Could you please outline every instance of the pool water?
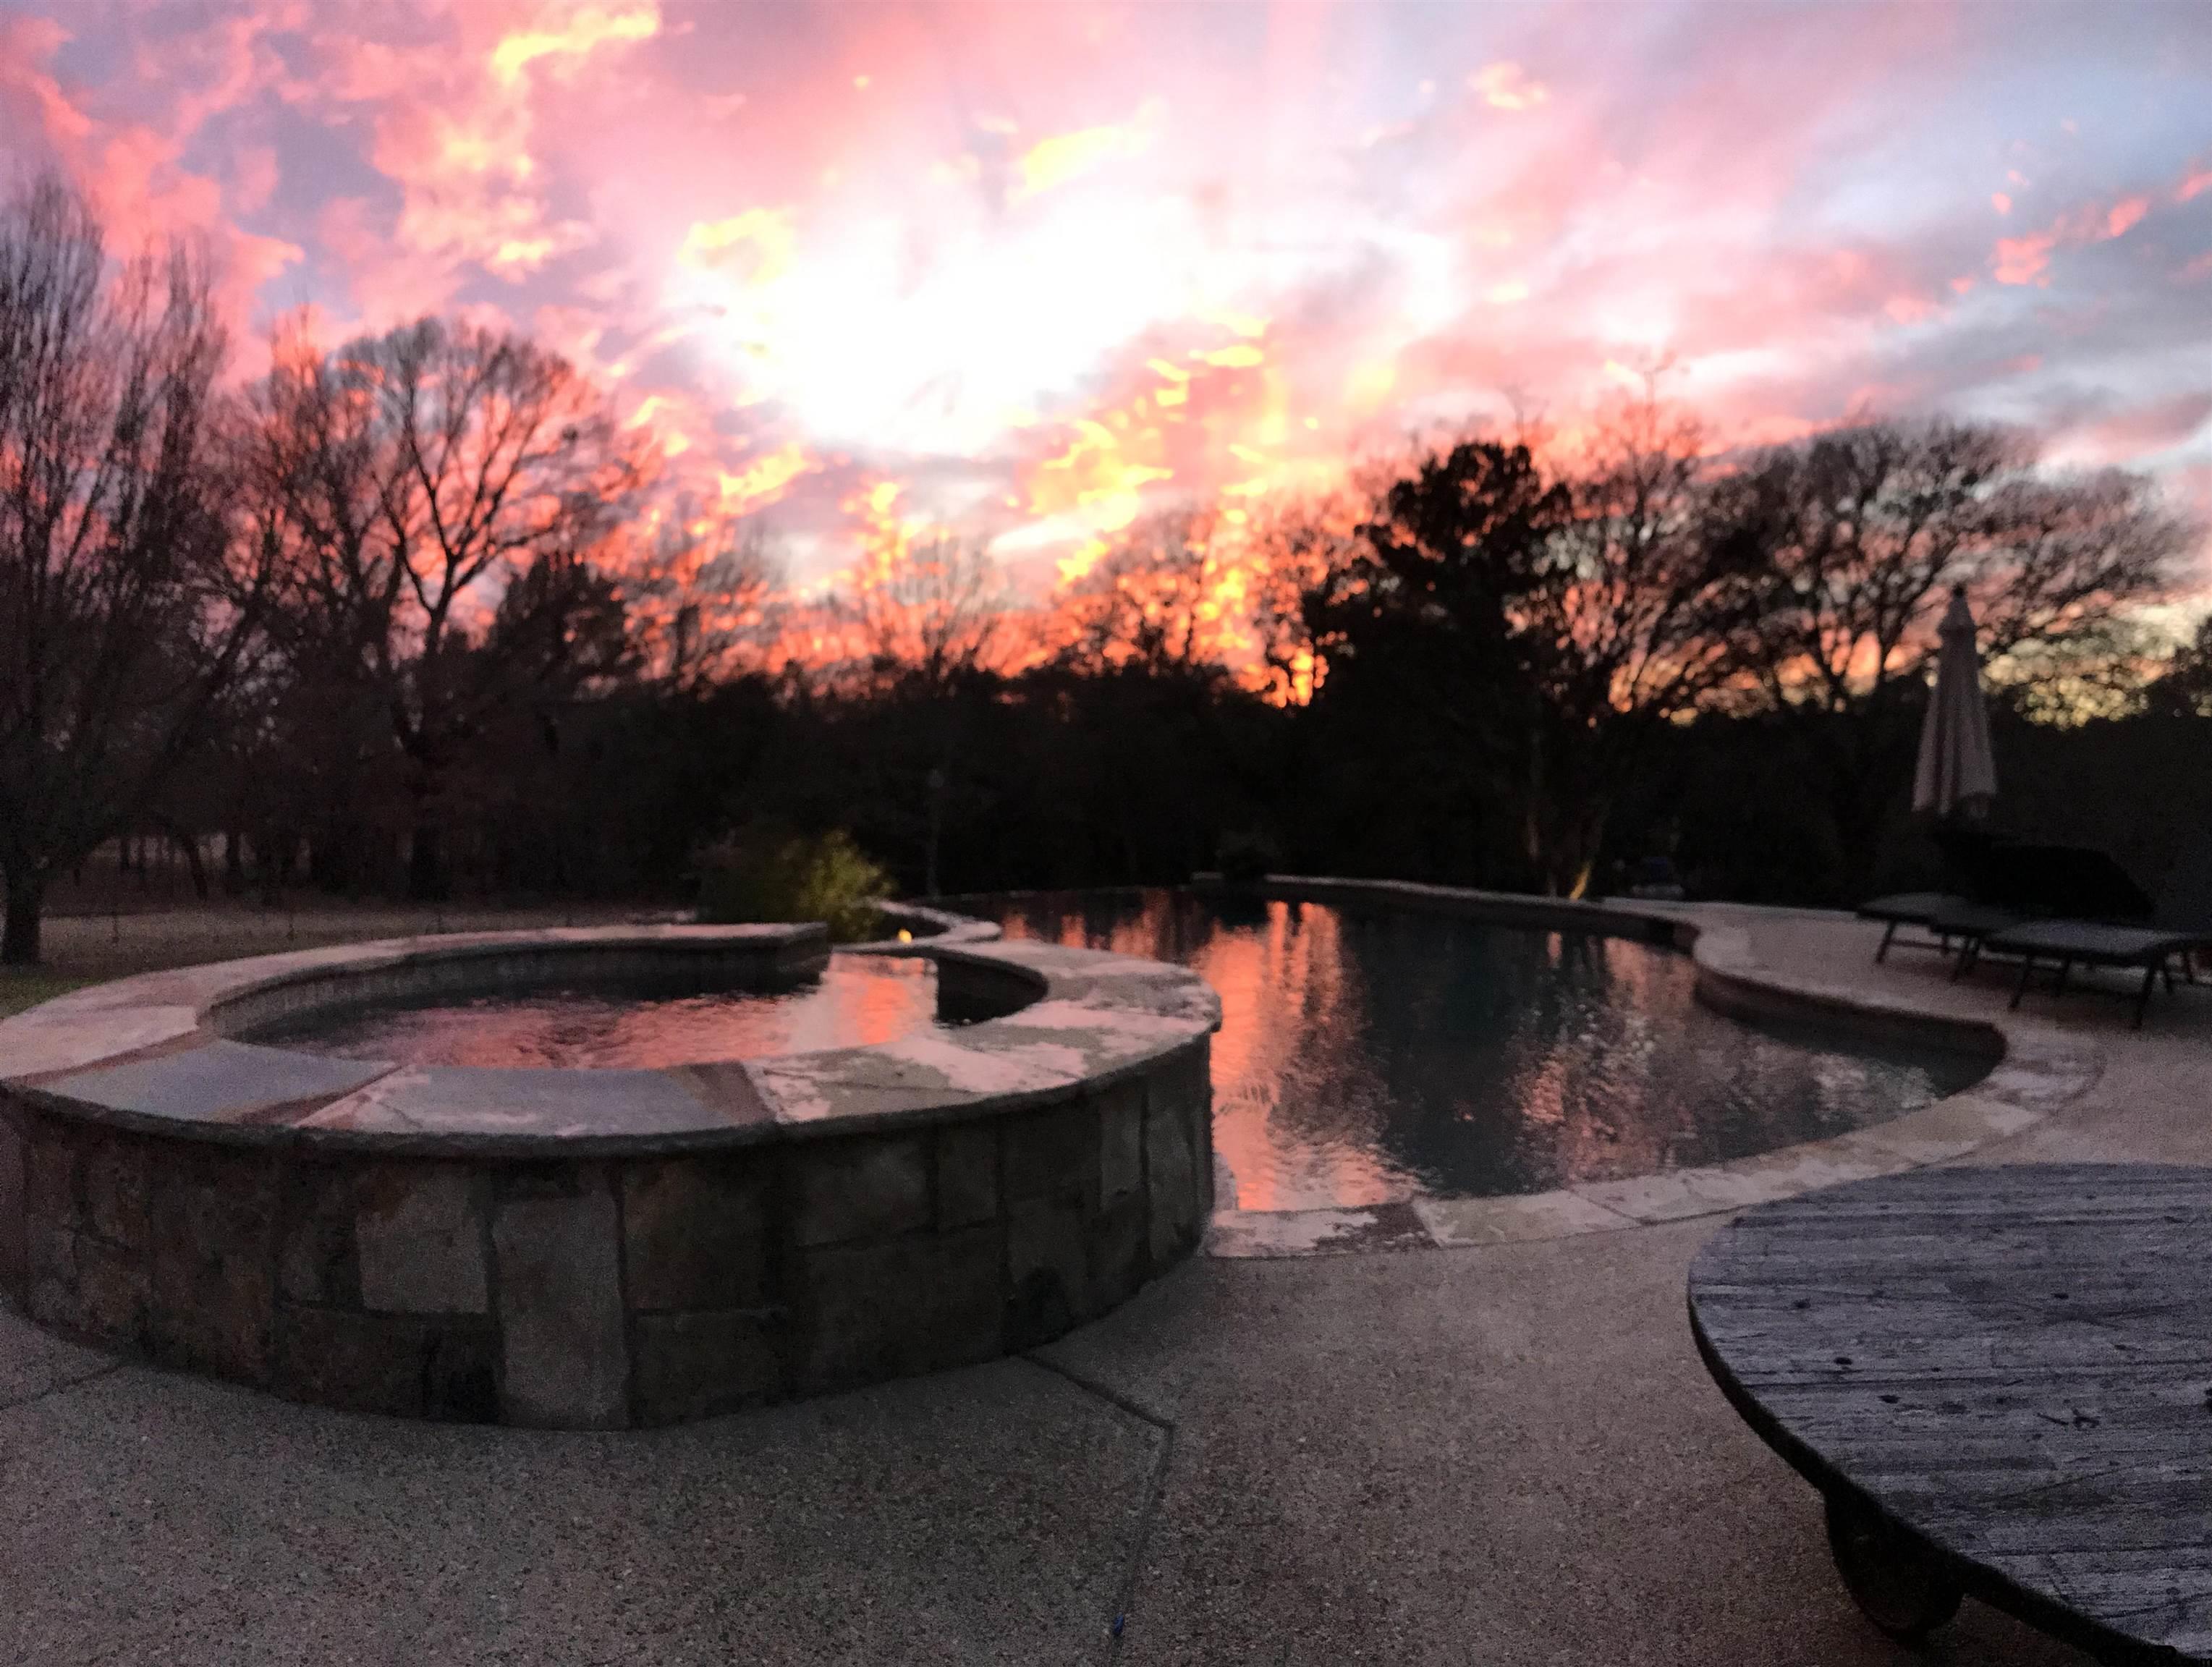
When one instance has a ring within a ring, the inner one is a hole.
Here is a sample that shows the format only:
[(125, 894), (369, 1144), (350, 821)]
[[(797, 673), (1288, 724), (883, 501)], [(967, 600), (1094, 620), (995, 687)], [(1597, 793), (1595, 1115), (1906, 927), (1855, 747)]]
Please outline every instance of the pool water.
[(1746, 1025), (1698, 1005), (1689, 958), (1644, 943), (1497, 926), (1461, 918), (1279, 902), (1240, 903), (1179, 892), (1146, 891), (964, 901), (953, 906), (1000, 921), (1006, 934), (1184, 963), (1206, 978), (1221, 995), (1224, 1023), (1212, 1046), (1215, 1148), (1234, 1176), (1239, 1207), (1261, 1211), (1368, 1205), (1418, 1195), (1497, 1195), (1727, 1160), (1883, 1121), (1971, 1086), (1991, 1062), (1978, 1055)]
[(337, 1056), (425, 1066), (650, 1068), (707, 1060), (744, 1058), (883, 1043), (940, 1025), (935, 966), (917, 958), (837, 955), (817, 978), (780, 993), (737, 990), (671, 996), (599, 989), (558, 989), (465, 998), (443, 996), (421, 1005), (387, 1005), (313, 1014), (295, 1024), (258, 1031), (253, 1040), (279, 1042)]

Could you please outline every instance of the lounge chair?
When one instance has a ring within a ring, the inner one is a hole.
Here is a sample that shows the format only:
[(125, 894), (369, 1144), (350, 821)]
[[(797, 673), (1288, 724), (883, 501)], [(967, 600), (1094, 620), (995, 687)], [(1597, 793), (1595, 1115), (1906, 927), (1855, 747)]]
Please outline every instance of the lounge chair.
[(1990, 953), (2018, 957), (2022, 967), (2010, 1006), (2017, 1009), (2039, 964), (2057, 964), (2054, 994), (2063, 993), (2074, 967), (2142, 970), (2142, 980), (2135, 998), (2133, 1025), (2141, 1028), (2153, 990), (2161, 977), (2171, 992), (2176, 960), (2189, 983), (2195, 983), (2195, 956), (2212, 948), (2212, 852), (2201, 852), (2178, 866), (2169, 876), (2148, 924), (2056, 919), (2024, 922), (1987, 936), (1982, 946)]
[[(1900, 925), (1929, 927), (1938, 914), (1970, 905), (1971, 899), (1952, 892), (1917, 891), (1887, 895), (1861, 904), (1856, 912), (1860, 918), (1885, 922), (1885, 930), (1874, 958), (1879, 964), (1884, 960)], [(1946, 939), (1939, 946), (1948, 952), (1950, 945)]]
[(1926, 924), (1927, 929), (1936, 935), (1947, 952), (1954, 946), (1957, 952), (1951, 976), (1954, 983), (1973, 970), (1991, 938), (2022, 922), (2023, 914), (2016, 908), (1984, 903), (1960, 902), (1936, 912)]
[(1960, 955), (1953, 972), (1954, 980), (1973, 970), (1984, 954), (2008, 955), (2008, 931), (2033, 921), (2070, 920), (2136, 927), (2150, 922), (2154, 903), (2108, 854), (2093, 848), (2047, 843), (1996, 843), (1985, 849), (1978, 862), (1978, 903), (1941, 917), (1939, 924), (1960, 940)]
[(1975, 912), (1980, 904), (1992, 900), (1996, 878), (1991, 853), (2010, 843), (2005, 836), (1979, 828), (1944, 824), (1930, 830), (1942, 857), (1948, 889), (1887, 894), (1861, 904), (1856, 912), (1861, 918), (1884, 922), (1885, 929), (1874, 958), (1878, 964), (1885, 960), (1901, 925), (1925, 928), (1933, 940), (1904, 940), (1905, 946), (1934, 948), (1947, 955), (1955, 948), (1971, 948), (1984, 933), (2020, 917), (2016, 908), (2000, 922)]

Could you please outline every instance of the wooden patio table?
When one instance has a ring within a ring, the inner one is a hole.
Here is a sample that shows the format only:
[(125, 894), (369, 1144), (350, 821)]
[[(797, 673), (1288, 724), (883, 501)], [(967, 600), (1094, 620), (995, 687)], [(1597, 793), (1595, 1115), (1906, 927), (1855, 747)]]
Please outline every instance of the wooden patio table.
[(1970, 1594), (2112, 1663), (2212, 1661), (2212, 1169), (2162, 1165), (2040, 1165), (1928, 1169), (1826, 1189), (1754, 1208), (1724, 1227), (1697, 1256), (1687, 1287), (1691, 1322), (1701, 1354), (1723, 1391), (1757, 1433), (1825, 1495), (1830, 1543), (1844, 1582), (1870, 1621), (1895, 1637), (1915, 1640), (1943, 1623)]

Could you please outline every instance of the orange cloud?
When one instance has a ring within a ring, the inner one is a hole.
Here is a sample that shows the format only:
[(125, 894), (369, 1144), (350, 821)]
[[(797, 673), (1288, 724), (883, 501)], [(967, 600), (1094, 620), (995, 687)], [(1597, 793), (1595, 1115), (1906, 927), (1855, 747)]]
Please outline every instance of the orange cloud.
[(503, 35), (492, 52), (490, 63), (494, 77), (503, 86), (514, 87), (532, 64), (548, 59), (557, 75), (572, 72), (577, 63), (604, 44), (637, 41), (654, 37), (661, 26), (657, 5), (648, 4), (614, 14), (591, 7), (578, 12), (556, 28), (525, 28)]
[(793, 484), (813, 466), (803, 447), (795, 443), (787, 444), (737, 474), (719, 471), (720, 508), (726, 515), (744, 515), (777, 502)]
[(1486, 65), (1471, 76), (1469, 84), (1492, 108), (1520, 113), (1547, 103), (1550, 96), (1548, 87), (1531, 77), (1518, 62), (1502, 61)]
[(1035, 197), (1089, 173), (1112, 161), (1139, 155), (1150, 148), (1165, 106), (1156, 98), (1146, 101), (1128, 124), (1104, 125), (1048, 137), (1030, 147), (1018, 160), (1019, 197)]
[[(459, 289), (471, 264), (512, 283), (531, 277), (557, 258), (589, 246), (598, 233), (584, 221), (557, 219), (550, 212), (533, 94), (540, 73), (571, 88), (586, 66), (615, 47), (636, 44), (659, 33), (658, 8), (648, 3), (623, 9), (534, 7), (513, 27), (515, 6), (479, 3), (428, 16), (413, 33), (395, 29), (377, 36), (355, 28), (313, 27), (313, 71), (286, 93), (289, 102), (319, 113), (349, 106), (366, 107), (372, 139), (367, 160), (400, 189), (400, 211), (385, 236), (423, 265), (412, 277), (417, 289), (440, 288), (432, 273), (447, 268), (445, 289)], [(389, 317), (381, 295), (364, 297), (368, 311)]]
[(791, 210), (753, 209), (719, 221), (696, 222), (690, 227), (678, 252), (679, 261), (699, 269), (727, 271), (736, 269), (748, 283), (763, 285), (775, 282), (790, 270), (797, 249)]
[(1260, 349), (1249, 344), (1239, 344), (1211, 351), (1194, 352), (1193, 356), (1203, 363), (1215, 368), (1250, 368), (1264, 362), (1264, 352)]

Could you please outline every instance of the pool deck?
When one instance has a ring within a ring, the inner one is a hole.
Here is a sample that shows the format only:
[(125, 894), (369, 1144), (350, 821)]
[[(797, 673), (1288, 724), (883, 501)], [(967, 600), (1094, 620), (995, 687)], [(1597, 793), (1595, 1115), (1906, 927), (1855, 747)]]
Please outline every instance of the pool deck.
[[(884, 1662), (1124, 1663), (1875, 1664), (1916, 1660), (1866, 1627), (1832, 1577), (1814, 1496), (1729, 1410), (1697, 1359), (1682, 1310), (1687, 1264), (1724, 1213), (1529, 1239), (1440, 1247), (1429, 1236), (1372, 1254), (1197, 1258), (1106, 1319), (1024, 1358), (655, 1433), (574, 1434), (427, 1425), (319, 1410), (77, 1349), (0, 1311), (1, 1662)], [(2117, 992), (2033, 993), (2014, 1015), (2003, 969), (1954, 986), (1932, 953), (1870, 959), (1880, 929), (1834, 916), (1690, 905), (1673, 913), (1736, 940), (1746, 976), (1998, 1026), (2014, 1056), (2077, 1061), (2080, 1077), (2012, 1131), (1985, 1130), (1970, 1159), (2212, 1161), (2212, 985), (2159, 995), (2140, 1033)], [(2083, 1658), (1972, 1603), (1926, 1659), (2035, 1667)]]

